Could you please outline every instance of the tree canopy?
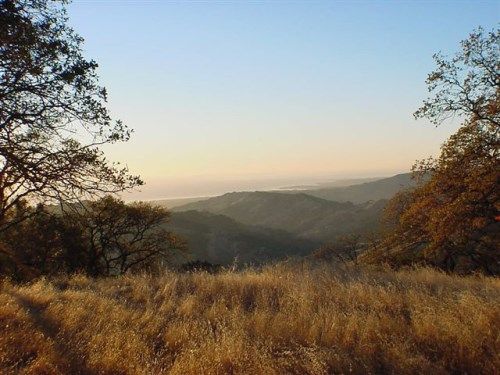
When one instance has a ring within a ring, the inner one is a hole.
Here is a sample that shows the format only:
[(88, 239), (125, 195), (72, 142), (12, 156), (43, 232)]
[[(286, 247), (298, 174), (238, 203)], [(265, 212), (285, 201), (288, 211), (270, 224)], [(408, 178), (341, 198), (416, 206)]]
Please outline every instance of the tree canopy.
[(139, 177), (129, 175), (127, 168), (107, 161), (100, 147), (104, 144), (129, 140), (131, 131), (119, 121), (113, 120), (106, 106), (107, 91), (99, 85), (96, 62), (85, 58), (82, 53), (83, 39), (68, 26), (64, 1), (40, 0), (0, 0), (0, 229), (11, 223), (5, 222), (6, 212), (14, 207), (22, 199), (39, 202), (56, 201), (72, 201), (120, 191), (142, 184)]
[(74, 210), (62, 212), (55, 207), (39, 205), (35, 207), (19, 205), (8, 214), (28, 218), (0, 233), (0, 273), (21, 280), (28, 280), (41, 275), (51, 276), (63, 273), (73, 273), (78, 272), (93, 276), (107, 276), (123, 274), (131, 271), (144, 270), (153, 271), (164, 268), (171, 261), (174, 254), (185, 251), (186, 247), (184, 241), (165, 229), (171, 215), (165, 209), (145, 203), (126, 203), (109, 195), (100, 199), (88, 202)]
[(428, 75), (427, 84), (432, 95), (414, 115), (418, 118), (424, 117), (437, 125), (452, 117), (462, 119), (462, 126), (442, 145), (440, 156), (417, 162), (413, 168), (415, 178), (428, 177), (417, 189), (400, 194), (388, 205), (388, 212), (398, 224), (395, 238), (397, 242), (412, 243), (423, 250), (423, 259), (449, 270), (482, 270), (492, 274), (500, 272), (499, 202), (500, 160), (499, 156), (500, 136), (500, 34), (499, 30), (487, 33), (480, 28), (463, 41), (461, 51), (451, 58), (435, 55), (437, 69)]

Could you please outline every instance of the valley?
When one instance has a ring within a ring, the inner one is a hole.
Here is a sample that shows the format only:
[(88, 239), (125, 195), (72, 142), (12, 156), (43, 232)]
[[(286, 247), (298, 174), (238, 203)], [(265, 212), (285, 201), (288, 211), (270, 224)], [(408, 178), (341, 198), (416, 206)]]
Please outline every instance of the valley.
[[(364, 238), (376, 235), (381, 228), (381, 219), (386, 202), (399, 191), (410, 188), (415, 185), (408, 173), (366, 182), (362, 179), (349, 186), (337, 186), (297, 191), (271, 191), (233, 192), (210, 198), (191, 199), (185, 204), (171, 206), (172, 214), (171, 221), (165, 227), (187, 241), (189, 252), (183, 260), (198, 260), (218, 264), (229, 265), (236, 261), (240, 264), (261, 264), (290, 257), (307, 255), (323, 244), (334, 243), (342, 236), (351, 235), (358, 235)], [(155, 203), (168, 207), (169, 200), (160, 200)]]

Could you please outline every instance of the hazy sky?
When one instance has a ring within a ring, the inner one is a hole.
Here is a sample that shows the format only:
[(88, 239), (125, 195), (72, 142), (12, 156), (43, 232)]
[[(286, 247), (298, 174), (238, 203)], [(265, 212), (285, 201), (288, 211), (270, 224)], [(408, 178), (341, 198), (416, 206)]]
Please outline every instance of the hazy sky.
[(140, 173), (149, 184), (142, 196), (183, 196), (210, 193), (202, 188), (217, 180), (271, 180), (294, 181), (341, 176), (385, 175), (409, 169), (414, 160), (436, 154), (441, 143), (454, 129), (452, 123), (437, 129), (423, 121), (414, 121), (412, 114), (427, 93), (424, 80), (433, 67), (431, 55), (440, 50), (446, 53), (455, 52), (460, 41), (479, 24), (488, 29), (499, 25), (500, 1), (344, 1), (249, 1), (199, 2), (75, 0), (69, 9), (71, 25), (85, 38), (85, 55), (99, 62), (101, 82), (109, 89), (111, 113), (136, 130), (130, 143), (105, 148), (110, 159), (125, 162), (133, 172)]

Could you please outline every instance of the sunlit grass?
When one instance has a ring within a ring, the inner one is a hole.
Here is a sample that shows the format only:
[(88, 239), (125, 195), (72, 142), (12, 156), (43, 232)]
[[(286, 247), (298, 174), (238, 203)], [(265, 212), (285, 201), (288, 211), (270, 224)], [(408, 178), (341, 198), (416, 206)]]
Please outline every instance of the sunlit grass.
[(500, 280), (492, 278), (450, 276), (427, 269), (397, 272), (353, 269), (343, 270), (303, 265), (280, 265), (259, 271), (229, 272), (215, 275), (167, 273), (159, 277), (143, 275), (94, 280), (79, 275), (53, 281), (41, 280), (23, 287), (4, 281), (0, 290), (0, 373), (57, 374), (77, 373), (92, 374), (209, 374), (246, 373), (250, 374), (405, 373), (494, 373), (499, 368)]

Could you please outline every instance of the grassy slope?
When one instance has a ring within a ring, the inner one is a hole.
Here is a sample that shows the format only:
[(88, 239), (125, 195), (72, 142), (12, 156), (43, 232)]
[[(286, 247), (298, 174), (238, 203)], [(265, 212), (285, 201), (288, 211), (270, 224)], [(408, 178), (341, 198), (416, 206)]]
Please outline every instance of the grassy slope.
[(449, 276), (426, 269), (396, 273), (365, 270), (339, 271), (318, 267), (280, 265), (263, 271), (230, 272), (217, 275), (168, 273), (160, 277), (132, 276), (94, 281), (82, 276), (50, 282), (42, 280), (28, 286), (16, 286), (6, 282), (0, 283), (0, 373), (54, 374), (58, 373), (113, 374), (198, 374), (247, 373), (251, 374), (304, 373), (314, 374), (341, 373), (492, 373), (499, 368), (500, 281), (496, 279)]

